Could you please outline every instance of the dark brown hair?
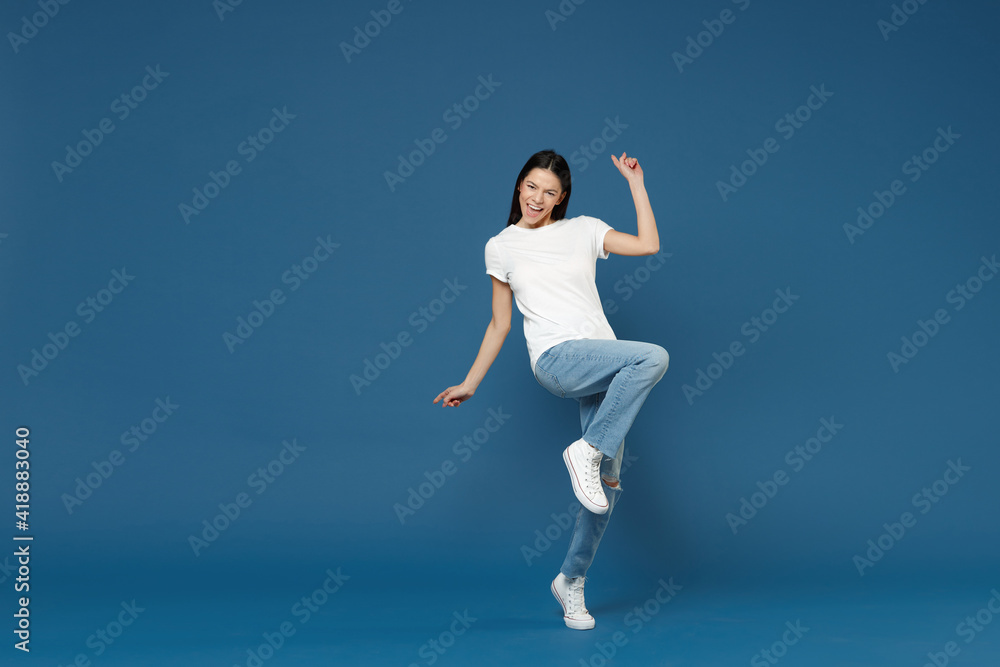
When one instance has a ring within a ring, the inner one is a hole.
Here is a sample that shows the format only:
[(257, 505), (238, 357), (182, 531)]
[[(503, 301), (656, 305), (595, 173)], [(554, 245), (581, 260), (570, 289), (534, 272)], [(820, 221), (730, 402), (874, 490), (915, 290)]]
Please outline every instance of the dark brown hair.
[(552, 220), (556, 221), (564, 218), (568, 207), (572, 186), (570, 170), (567, 161), (560, 155), (548, 149), (536, 153), (530, 157), (521, 170), (517, 178), (513, 194), (510, 214), (507, 226), (515, 224), (521, 219), (521, 211), (519, 203), (519, 190), (523, 180), (532, 169), (539, 168), (549, 170), (559, 177), (562, 189), (565, 195), (561, 202), (554, 207), (551, 216)]

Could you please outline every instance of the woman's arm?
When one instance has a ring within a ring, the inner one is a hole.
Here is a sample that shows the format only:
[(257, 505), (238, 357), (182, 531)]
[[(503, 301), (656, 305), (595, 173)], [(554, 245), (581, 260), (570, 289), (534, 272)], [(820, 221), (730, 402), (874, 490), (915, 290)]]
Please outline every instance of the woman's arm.
[(457, 406), (473, 395), (500, 351), (511, 326), (512, 291), (509, 285), (491, 276), (493, 284), (493, 316), (486, 330), (480, 349), (474, 362), (464, 381), (459, 385), (450, 387), (433, 399), (434, 404), (443, 399), (442, 407)]
[(637, 214), (638, 235), (631, 235), (615, 230), (608, 231), (604, 238), (604, 248), (606, 252), (629, 256), (650, 255), (659, 252), (659, 239), (655, 220), (644, 184), (642, 169), (635, 158), (627, 158), (624, 151), (620, 160), (612, 155), (613, 162), (629, 183)]

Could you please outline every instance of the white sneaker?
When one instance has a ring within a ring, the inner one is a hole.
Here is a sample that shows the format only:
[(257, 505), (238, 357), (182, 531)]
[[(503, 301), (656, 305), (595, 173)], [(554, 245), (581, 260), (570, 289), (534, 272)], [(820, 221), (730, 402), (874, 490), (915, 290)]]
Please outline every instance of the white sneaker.
[(551, 591), (564, 609), (564, 619), (566, 626), (572, 629), (583, 630), (595, 628), (595, 621), (586, 608), (584, 600), (584, 585), (585, 577), (579, 577), (571, 579), (559, 573), (551, 585)]
[(603, 454), (580, 438), (567, 447), (563, 453), (563, 458), (569, 472), (574, 492), (581, 504), (594, 514), (605, 514), (608, 510), (608, 503), (602, 487), (600, 476), (600, 470)]

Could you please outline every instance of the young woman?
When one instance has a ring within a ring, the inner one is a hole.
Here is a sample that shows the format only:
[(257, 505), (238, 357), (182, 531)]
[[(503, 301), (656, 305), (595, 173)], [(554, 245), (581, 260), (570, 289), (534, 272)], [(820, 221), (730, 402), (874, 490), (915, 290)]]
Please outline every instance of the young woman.
[(574, 492), (581, 505), (565, 561), (550, 588), (563, 608), (565, 624), (572, 629), (592, 629), (596, 623), (586, 608), (583, 591), (585, 579), (621, 489), (619, 478), (625, 437), (648, 394), (667, 369), (669, 358), (665, 348), (645, 342), (618, 340), (605, 317), (595, 282), (596, 258), (606, 259), (610, 253), (631, 256), (651, 255), (659, 251), (658, 232), (643, 181), (643, 172), (635, 158), (610, 156), (629, 184), (637, 213), (637, 236), (617, 231), (599, 219), (587, 216), (565, 219), (571, 191), (570, 171), (565, 159), (549, 149), (532, 155), (517, 177), (507, 227), (487, 242), (485, 250), (486, 271), (492, 278), (492, 318), (475, 361), (463, 383), (444, 390), (432, 402), (454, 407), (471, 398), (500, 350), (511, 327), (512, 296), (524, 318), (524, 333), (534, 376), (540, 385), (558, 397), (577, 399), (580, 407), (582, 435), (562, 452)]

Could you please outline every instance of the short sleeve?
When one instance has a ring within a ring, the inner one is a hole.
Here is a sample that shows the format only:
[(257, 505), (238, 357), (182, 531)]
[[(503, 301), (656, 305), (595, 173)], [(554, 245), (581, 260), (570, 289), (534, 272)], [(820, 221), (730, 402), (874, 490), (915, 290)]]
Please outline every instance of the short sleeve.
[(503, 267), (497, 242), (495, 238), (491, 238), (487, 243), (485, 247), (485, 255), (486, 273), (495, 277), (502, 282), (507, 283), (508, 281)]
[(602, 220), (596, 218), (592, 218), (594, 226), (594, 232), (593, 237), (595, 254), (597, 258), (606, 259), (609, 257), (609, 253), (604, 250), (604, 238), (607, 232), (614, 229)]

